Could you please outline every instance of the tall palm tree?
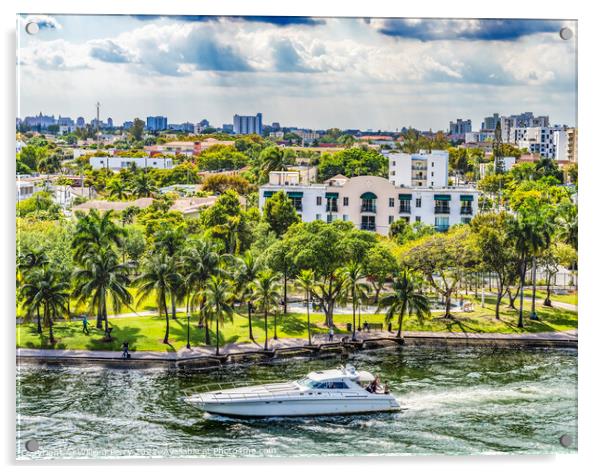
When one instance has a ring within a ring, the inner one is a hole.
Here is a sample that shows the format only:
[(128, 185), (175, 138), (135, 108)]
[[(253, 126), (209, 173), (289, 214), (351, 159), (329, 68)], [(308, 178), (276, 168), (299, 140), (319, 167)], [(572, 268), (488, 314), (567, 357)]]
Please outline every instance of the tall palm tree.
[(571, 203), (564, 203), (559, 206), (559, 212), (556, 220), (557, 226), (557, 235), (560, 240), (572, 246), (577, 250), (578, 248), (578, 228), (577, 207)]
[(169, 345), (169, 333), (170, 329), (169, 316), (169, 312), (167, 308), (167, 296), (175, 287), (180, 277), (178, 273), (174, 259), (163, 253), (155, 253), (148, 258), (143, 267), (141, 275), (133, 282), (139, 288), (139, 302), (148, 297), (151, 293), (155, 294), (159, 315), (160, 317), (163, 311), (165, 315), (166, 328), (163, 343)]
[[(162, 229), (157, 232), (155, 236), (155, 251), (164, 252), (169, 258), (175, 262), (177, 261), (177, 255), (180, 251), (185, 241), (185, 236), (182, 228), (172, 228)], [(174, 284), (169, 294), (171, 305), (172, 315), (172, 319), (176, 321), (176, 306), (178, 294), (181, 294), (185, 284), (184, 278), (179, 278), (177, 282), (174, 279)]]
[(106, 187), (106, 190), (110, 198), (116, 200), (126, 200), (129, 195), (129, 190), (127, 185), (121, 178), (115, 177), (109, 181)]
[(351, 295), (352, 304), (353, 322), (352, 340), (356, 340), (356, 310), (360, 301), (361, 296), (366, 293), (368, 289), (368, 285), (360, 281), (366, 276), (362, 265), (354, 260), (344, 268), (343, 275), (345, 282), (343, 295)]
[[(279, 304), (280, 297), (279, 276), (268, 270), (262, 270), (259, 274), (251, 286), (252, 290), (253, 298), (257, 305), (264, 313), (264, 320), (265, 342), (264, 349), (268, 351), (268, 315), (271, 309)], [(276, 327), (276, 318), (274, 315), (274, 324)]]
[[(529, 260), (534, 260), (538, 253), (545, 248), (549, 247), (552, 233), (552, 224), (548, 215), (549, 209), (543, 208), (524, 208), (518, 212), (511, 231), (515, 239), (515, 245), (519, 256), (520, 266), (520, 290), (519, 313), (518, 327), (523, 329), (524, 325), (523, 320), (524, 290), (527, 267)], [(532, 298), (532, 315), (535, 319), (535, 281)]]
[(88, 254), (83, 257), (83, 265), (75, 270), (73, 277), (75, 282), (74, 296), (82, 302), (88, 301), (92, 311), (96, 310), (97, 322), (100, 321), (98, 328), (102, 328), (102, 321), (104, 323), (105, 336), (109, 337), (107, 307), (110, 303), (117, 314), (123, 305), (129, 306), (132, 302), (132, 297), (128, 289), (130, 282), (129, 276), (130, 270), (130, 265), (121, 263), (115, 252), (110, 248), (103, 248), (96, 252)]
[(223, 324), (227, 318), (231, 321), (234, 310), (232, 303), (234, 299), (234, 294), (230, 291), (231, 285), (222, 275), (212, 275), (207, 283), (207, 287), (205, 291), (206, 297), (206, 309), (209, 315), (215, 320), (216, 328), (216, 338), (215, 342), (216, 348), (216, 355), (219, 355), (220, 342), (219, 341), (220, 322)]
[[(41, 308), (43, 311), (44, 325), (49, 328), (49, 340), (51, 344), (55, 343), (53, 328), (53, 322), (58, 313), (66, 310), (67, 301), (69, 297), (69, 284), (64, 281), (60, 281), (54, 269), (44, 268), (34, 271), (28, 275), (28, 282), (23, 286), (22, 291), (24, 298), (24, 305), (27, 309), (27, 312), (30, 316), (35, 311), (38, 315)], [(38, 332), (41, 333), (41, 328), (39, 318), (38, 321)]]
[(205, 338), (206, 344), (210, 344), (209, 337), (209, 329), (205, 317), (204, 306), (206, 297), (203, 290), (206, 282), (213, 275), (219, 273), (220, 258), (213, 245), (206, 241), (201, 239), (193, 239), (184, 250), (181, 259), (181, 263), (182, 267), (181, 271), (184, 276), (186, 286), (191, 294), (191, 302), (195, 302), (199, 304), (199, 326), (205, 325)]
[(388, 308), (386, 314), (386, 321), (390, 322), (396, 314), (398, 317), (398, 327), (397, 338), (401, 338), (403, 321), (404, 316), (415, 314), (422, 324), (425, 316), (430, 315), (429, 298), (420, 291), (420, 282), (418, 278), (409, 271), (401, 271), (394, 276), (392, 287), (392, 293), (387, 295), (382, 298), (379, 304), (379, 308)]
[(315, 283), (315, 274), (313, 270), (304, 269), (300, 271), (299, 275), (297, 277), (297, 284), (300, 289), (305, 292), (305, 298), (307, 314), (307, 324), (308, 340), (310, 346), (312, 343), (310, 314), (311, 297), (312, 293)]
[(142, 171), (135, 176), (132, 183), (132, 193), (138, 197), (150, 197), (157, 191), (157, 187), (153, 181), (146, 172)]
[(250, 340), (255, 341), (252, 328), (252, 305), (250, 299), (252, 295), (252, 291), (251, 284), (257, 277), (262, 268), (260, 261), (249, 250), (243, 254), (243, 256), (236, 259), (237, 270), (235, 274), (235, 280), (236, 284), (235, 289), (235, 294), (239, 295), (241, 303), (245, 301), (247, 302), (247, 307), (249, 331), (249, 336)]

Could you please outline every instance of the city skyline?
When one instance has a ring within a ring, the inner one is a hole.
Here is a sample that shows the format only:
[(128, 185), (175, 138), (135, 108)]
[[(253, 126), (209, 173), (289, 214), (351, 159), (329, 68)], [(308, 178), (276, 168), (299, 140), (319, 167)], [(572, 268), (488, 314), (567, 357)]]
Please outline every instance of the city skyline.
[[(576, 29), (576, 22), (532, 20), (434, 20), (274, 17), (46, 16), (36, 15), (41, 32), (31, 37), (19, 29), (19, 117), (40, 113), (91, 119), (96, 101), (101, 101), (104, 119), (111, 116), (117, 125), (138, 116), (166, 115), (170, 123), (197, 122), (206, 117), (215, 126), (231, 123), (233, 114), (252, 115), (262, 111), (266, 125), (273, 122), (310, 129), (327, 128), (389, 130), (410, 126), (423, 130), (447, 130), (451, 119), (472, 119), (474, 128), (495, 111), (503, 115), (527, 111), (550, 116), (553, 123), (576, 125), (576, 39), (563, 41), (557, 32), (563, 25)], [(32, 19), (21, 16), (18, 23), (22, 26)]]

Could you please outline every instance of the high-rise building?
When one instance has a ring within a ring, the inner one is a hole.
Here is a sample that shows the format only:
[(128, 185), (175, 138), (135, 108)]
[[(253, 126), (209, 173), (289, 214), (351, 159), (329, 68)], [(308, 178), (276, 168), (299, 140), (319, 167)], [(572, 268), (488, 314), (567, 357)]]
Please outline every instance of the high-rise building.
[(113, 120), (110, 116), (107, 120), (107, 127), (109, 128), (113, 128), (114, 124), (113, 125)]
[(261, 135), (263, 130), (262, 123), (262, 113), (257, 113), (256, 116), (244, 116), (234, 115), (233, 120), (233, 126), (235, 134), (257, 134)]
[(574, 128), (568, 128), (564, 130), (555, 130), (553, 133), (553, 139), (555, 150), (555, 160), (562, 161), (577, 162), (577, 130)]
[(146, 120), (146, 128), (150, 131), (157, 131), (166, 130), (168, 127), (167, 121), (167, 117), (161, 116), (149, 116)]
[(79, 128), (85, 128), (86, 123), (84, 118), (80, 116), (76, 120), (76, 127)]
[(484, 122), (482, 124), (482, 130), (495, 130), (496, 127), (498, 122), (500, 121), (500, 117), (498, 113), (494, 113), (492, 116), (484, 118)]
[(449, 134), (453, 136), (462, 137), (467, 133), (472, 132), (472, 123), (470, 119), (466, 120), (461, 119), (457, 119), (455, 123), (450, 121), (449, 130)]

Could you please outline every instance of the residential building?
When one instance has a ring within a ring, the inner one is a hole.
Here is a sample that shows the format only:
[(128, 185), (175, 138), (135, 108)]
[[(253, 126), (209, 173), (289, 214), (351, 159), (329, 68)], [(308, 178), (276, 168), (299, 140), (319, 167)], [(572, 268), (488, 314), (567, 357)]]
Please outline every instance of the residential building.
[(478, 191), (473, 188), (432, 188), (418, 187), (410, 188), (398, 186), (384, 178), (375, 176), (361, 176), (350, 178), (338, 175), (321, 184), (299, 184), (300, 180), (291, 176), (289, 172), (271, 172), (268, 184), (261, 186), (259, 194), (259, 206), (262, 210), (266, 200), (279, 191), (285, 191), (304, 223), (319, 220), (330, 222), (337, 219), (352, 222), (357, 228), (387, 234), (392, 223), (399, 219), (404, 219), (409, 223), (419, 222), (435, 226), (439, 231), (444, 231), (454, 224), (468, 223), (478, 211)]
[(262, 123), (262, 113), (258, 113), (254, 116), (246, 116), (234, 115), (233, 120), (233, 130), (235, 134), (257, 134), (261, 135), (263, 130)]
[(448, 163), (449, 155), (447, 151), (441, 150), (432, 150), (430, 153), (422, 150), (418, 153), (414, 154), (410, 154), (393, 151), (383, 153), (389, 160), (389, 181), (396, 186), (401, 187), (446, 187), (448, 184)]
[(135, 165), (138, 168), (146, 168), (169, 169), (173, 168), (173, 162), (171, 158), (142, 157), (143, 158), (123, 157), (90, 157), (90, 164), (94, 170), (103, 168), (110, 169), (114, 171), (118, 171)]
[(234, 132), (234, 128), (233, 124), (222, 124), (222, 131), (226, 133), (232, 133)]
[(133, 127), (133, 121), (124, 121), (123, 125), (123, 129), (126, 130), (127, 130)]
[(284, 132), (282, 131), (275, 131), (269, 133), (269, 137), (270, 139), (279, 140), (279, 141), (284, 139)]
[(556, 154), (556, 149), (554, 141), (554, 135), (556, 131), (565, 131), (560, 127), (521, 127), (510, 129), (510, 138), (509, 142), (514, 144), (521, 149), (526, 149), (533, 154), (538, 154), (542, 157), (547, 158), (555, 158)]
[(553, 133), (553, 141), (555, 149), (555, 160), (562, 162), (577, 162), (577, 130), (574, 128), (568, 128), (564, 130), (555, 130)]
[(24, 121), (23, 121), (25, 125), (31, 128), (47, 129), (51, 125), (56, 125), (57, 121), (54, 116), (55, 115), (49, 116), (43, 115), (41, 111), (38, 116), (31, 116), (25, 117)]
[(477, 131), (469, 132), (465, 133), (464, 138), (465, 143), (481, 143), (489, 141), (493, 141), (495, 137), (495, 132), (488, 130)]
[(146, 120), (146, 127), (149, 131), (154, 132), (168, 129), (167, 117), (161, 116), (148, 116)]
[[(495, 164), (492, 162), (488, 163), (479, 163), (479, 173), (480, 179), (495, 172)], [(516, 157), (502, 157), (502, 171), (505, 172), (509, 171), (516, 163)]]
[(472, 131), (472, 123), (470, 119), (466, 120), (461, 119), (457, 119), (455, 123), (450, 121), (449, 130), (449, 134), (453, 137), (460, 138), (464, 138), (465, 134)]
[(481, 129), (484, 130), (493, 130), (497, 127), (497, 123), (500, 122), (500, 117), (498, 113), (494, 113), (493, 115), (489, 117), (485, 117), (483, 123), (482, 121)]

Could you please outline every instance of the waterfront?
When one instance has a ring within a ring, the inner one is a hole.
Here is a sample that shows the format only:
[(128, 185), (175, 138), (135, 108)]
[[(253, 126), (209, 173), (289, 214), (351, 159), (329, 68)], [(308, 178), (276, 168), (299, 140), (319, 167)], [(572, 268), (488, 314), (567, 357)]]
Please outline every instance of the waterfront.
[[(17, 377), (17, 456), (23, 458), (142, 456), (180, 457), (195, 456), (284, 456), (523, 453), (542, 454), (576, 450), (577, 422), (577, 351), (570, 349), (498, 349), (478, 347), (449, 349), (417, 347), (404, 347), (354, 353), (347, 361), (362, 369), (381, 374), (405, 409), (401, 413), (371, 416), (254, 420), (236, 420), (206, 415), (180, 401), (183, 391), (214, 381), (250, 381), (258, 383), (274, 380), (299, 378), (311, 370), (330, 368), (346, 361), (338, 358), (308, 360), (292, 359), (264, 365), (234, 366), (211, 372), (169, 369), (122, 370), (96, 366), (60, 367), (19, 366)], [(41, 446), (37, 452), (27, 453), (23, 443), (35, 438)], [(569, 434), (575, 442), (568, 450), (559, 444), (559, 436)]]

